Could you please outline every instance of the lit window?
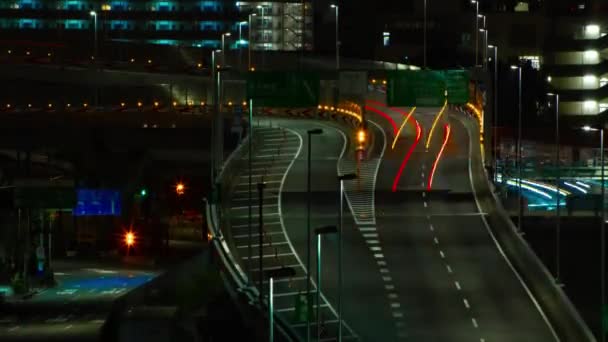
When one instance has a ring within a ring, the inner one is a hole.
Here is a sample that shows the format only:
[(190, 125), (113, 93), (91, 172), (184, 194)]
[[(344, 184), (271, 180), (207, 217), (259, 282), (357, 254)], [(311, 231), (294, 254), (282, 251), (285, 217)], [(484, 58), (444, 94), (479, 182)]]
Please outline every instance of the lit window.
[(529, 12), (529, 3), (527, 2), (519, 1), (515, 7), (514, 6), (514, 11), (517, 12)]
[(383, 46), (385, 46), (385, 47), (390, 45), (390, 32), (385, 32), (387, 31), (383, 32)]

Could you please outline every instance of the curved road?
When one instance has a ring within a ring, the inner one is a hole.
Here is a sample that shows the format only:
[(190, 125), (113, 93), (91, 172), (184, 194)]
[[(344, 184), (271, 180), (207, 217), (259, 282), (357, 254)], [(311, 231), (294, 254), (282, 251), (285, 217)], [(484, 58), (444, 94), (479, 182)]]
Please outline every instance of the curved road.
[[(397, 192), (391, 192), (391, 186), (404, 157), (415, 139), (414, 125), (410, 123), (399, 138), (394, 150), (389, 148), (382, 163), (377, 191), (378, 229), (382, 248), (395, 281), (396, 304), (400, 306), (404, 318), (396, 323), (404, 340), (421, 341), (556, 341), (552, 330), (518, 278), (496, 246), (476, 205), (470, 180), (469, 168), (470, 138), (461, 120), (469, 120), (461, 115), (445, 113), (437, 125), (428, 150), (424, 146), (434, 119), (440, 108), (418, 108), (414, 116), (422, 128), (422, 138), (404, 169)], [(432, 191), (426, 191), (430, 172), (444, 141), (444, 127), (448, 123), (451, 134), (436, 171)], [(379, 105), (373, 106), (387, 114), (399, 125), (403, 120), (403, 114)], [(390, 141), (394, 135), (392, 127), (385, 126)], [(385, 118), (375, 118), (370, 114), (371, 119), (389, 121)]]

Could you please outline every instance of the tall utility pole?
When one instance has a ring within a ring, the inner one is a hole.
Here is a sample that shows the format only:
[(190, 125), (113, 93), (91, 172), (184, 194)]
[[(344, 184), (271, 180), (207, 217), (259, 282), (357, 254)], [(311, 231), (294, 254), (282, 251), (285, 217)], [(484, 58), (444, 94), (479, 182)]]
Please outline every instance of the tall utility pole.
[(475, 22), (475, 67), (479, 66), (478, 59), (478, 50), (479, 46), (478, 42), (479, 38), (479, 0), (471, 0), (471, 4), (472, 3), (476, 5)]
[(329, 6), (335, 10), (335, 39), (336, 61), (336, 70), (340, 70), (340, 52), (339, 45), (340, 47), (339, 36), (339, 6), (335, 4), (333, 4)]

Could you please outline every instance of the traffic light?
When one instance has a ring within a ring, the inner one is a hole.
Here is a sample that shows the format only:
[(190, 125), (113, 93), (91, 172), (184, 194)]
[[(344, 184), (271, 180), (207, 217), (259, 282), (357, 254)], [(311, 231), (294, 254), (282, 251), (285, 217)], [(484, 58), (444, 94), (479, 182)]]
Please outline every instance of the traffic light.
[(132, 247), (135, 243), (135, 235), (132, 231), (128, 231), (125, 233), (124, 240), (124, 241), (126, 245), (128, 248)]
[(179, 195), (183, 195), (184, 193), (185, 187), (183, 183), (179, 182), (178, 184), (177, 182), (175, 189), (177, 194)]
[(140, 195), (141, 197), (145, 197), (147, 194), (147, 190), (144, 188), (143, 187), (140, 191)]

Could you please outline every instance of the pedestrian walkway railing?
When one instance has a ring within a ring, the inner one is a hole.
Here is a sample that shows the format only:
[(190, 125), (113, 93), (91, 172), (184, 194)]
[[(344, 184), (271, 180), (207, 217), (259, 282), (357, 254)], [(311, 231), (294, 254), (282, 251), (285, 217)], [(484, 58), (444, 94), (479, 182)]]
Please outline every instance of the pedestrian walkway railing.
[[(246, 311), (247, 317), (255, 322), (255, 327), (259, 335), (264, 336), (265, 332), (263, 328), (267, 319), (267, 303), (260, 301), (261, 296), (257, 288), (251, 286), (248, 276), (241, 266), (236, 257), (232, 252), (234, 244), (230, 241), (229, 222), (224, 212), (229, 206), (230, 192), (240, 169), (244, 168), (243, 161), (248, 153), (250, 142), (254, 151), (256, 146), (259, 142), (255, 139), (251, 139), (248, 135), (243, 141), (227, 159), (218, 175), (215, 190), (218, 194), (216, 200), (211, 203), (205, 202), (207, 225), (212, 246), (218, 257), (218, 261), (224, 272), (229, 276), (225, 279), (235, 295), (235, 299), (241, 304), (242, 311)], [(279, 333), (280, 340), (291, 341), (298, 341), (297, 333), (280, 317), (275, 317), (275, 327)], [(282, 153), (279, 148), (277, 153)]]

